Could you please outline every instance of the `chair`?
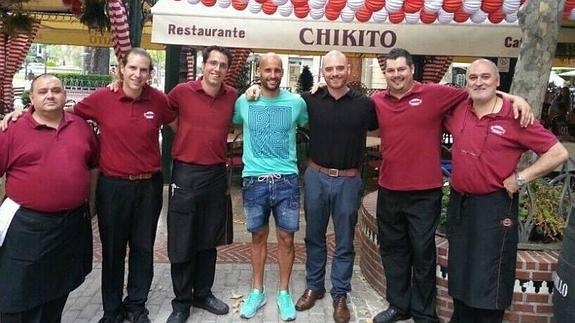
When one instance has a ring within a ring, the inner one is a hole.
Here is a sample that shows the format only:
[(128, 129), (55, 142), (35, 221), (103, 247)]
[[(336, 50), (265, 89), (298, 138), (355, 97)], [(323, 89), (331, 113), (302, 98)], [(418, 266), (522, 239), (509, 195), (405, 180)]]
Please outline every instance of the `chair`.
[(362, 168), (361, 169), (361, 175), (364, 185), (364, 190), (370, 190), (374, 187), (378, 177), (380, 168), (382, 163), (381, 155), (378, 146), (376, 147), (366, 149), (366, 153)]
[(230, 181), (235, 172), (239, 173), (241, 178), (241, 172), (243, 169), (243, 163), (242, 159), (243, 151), (243, 135), (242, 131), (236, 132), (238, 133), (228, 135), (227, 148), (227, 152), (226, 165), (228, 172), (229, 177)]

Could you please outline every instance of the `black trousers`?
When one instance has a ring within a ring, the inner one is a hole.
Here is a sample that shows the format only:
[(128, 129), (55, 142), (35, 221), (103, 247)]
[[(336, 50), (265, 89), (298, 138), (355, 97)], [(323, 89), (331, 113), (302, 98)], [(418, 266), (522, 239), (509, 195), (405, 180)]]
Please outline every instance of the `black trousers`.
[[(104, 313), (105, 317), (116, 317), (124, 309), (133, 313), (144, 309), (153, 276), (153, 250), (158, 220), (162, 206), (163, 179), (160, 172), (148, 180), (131, 181), (113, 178), (101, 175), (98, 181), (96, 205), (97, 209), (100, 237), (102, 245), (102, 296)], [(124, 279), (126, 248), (129, 244), (129, 268), (126, 299), (122, 302)]]
[(175, 311), (188, 312), (193, 300), (203, 299), (211, 294), (211, 288), (214, 282), (217, 253), (216, 247), (211, 249), (199, 250), (193, 255), (190, 261), (182, 263), (171, 263), (171, 274), (174, 293), (176, 297), (172, 301), (172, 306)]
[(465, 303), (457, 299), (453, 299), (454, 305), (454, 311), (450, 323), (495, 323), (502, 322), (504, 314), (504, 310), (494, 310), (474, 308), (466, 305)]
[(385, 272), (387, 284), (386, 296), (389, 303), (406, 313), (410, 313), (416, 322), (439, 322), (436, 310), (436, 256), (435, 233), (441, 208), (441, 200), (442, 192), (440, 188), (420, 191), (392, 191), (380, 187), (378, 194), (377, 208), (378, 232), (380, 251)]
[(60, 323), (63, 310), (69, 294), (66, 295), (37, 306), (31, 309), (22, 312), (14, 313), (0, 313), (0, 323)]

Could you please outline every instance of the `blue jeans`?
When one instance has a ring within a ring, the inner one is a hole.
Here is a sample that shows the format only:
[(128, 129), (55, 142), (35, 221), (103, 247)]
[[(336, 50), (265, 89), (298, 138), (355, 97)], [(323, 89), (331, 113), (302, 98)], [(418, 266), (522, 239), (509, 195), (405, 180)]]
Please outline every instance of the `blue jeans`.
[(270, 212), (273, 213), (274, 219), (277, 227), (287, 232), (295, 232), (299, 230), (299, 213), (300, 199), (299, 180), (297, 174), (283, 175), (269, 175), (244, 177), (242, 189), (243, 197), (244, 211), (246, 219), (246, 227), (249, 232), (256, 232), (268, 225)]
[(351, 282), (355, 253), (353, 244), (354, 234), (362, 192), (362, 181), (360, 176), (350, 177), (332, 177), (307, 167), (304, 177), (304, 201), (306, 225), (306, 236), (305, 241), (307, 254), (306, 267), (306, 274), (307, 288), (316, 291), (325, 291), (325, 277), (327, 257), (326, 238), (326, 233), (330, 215), (334, 224), (335, 238), (335, 251), (333, 257), (331, 275), (332, 288), (330, 292), (333, 300), (346, 295), (351, 289)]

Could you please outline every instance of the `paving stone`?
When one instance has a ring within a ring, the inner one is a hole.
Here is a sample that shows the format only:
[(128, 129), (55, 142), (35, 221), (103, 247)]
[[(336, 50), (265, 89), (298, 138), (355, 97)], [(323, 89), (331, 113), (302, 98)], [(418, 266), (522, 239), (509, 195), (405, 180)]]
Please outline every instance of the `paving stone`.
[[(249, 320), (240, 319), (239, 313), (232, 313), (232, 306), (236, 301), (230, 297), (236, 292), (246, 297), (252, 285), (250, 258), (250, 234), (245, 231), (245, 225), (240, 221), (243, 217), (242, 207), (234, 207), (234, 227), (235, 243), (218, 249), (218, 261), (213, 289), (214, 294), (230, 306), (230, 313), (223, 316), (214, 315), (202, 309), (192, 308), (189, 322), (214, 323), (229, 322), (248, 323), (280, 322), (276, 301), (276, 294), (279, 282), (279, 271), (277, 263), (277, 246), (274, 228), (270, 226), (270, 236), (268, 244), (268, 255), (264, 280), (268, 297), (266, 306), (253, 318)], [(93, 224), (94, 236), (95, 262), (92, 272), (78, 289), (71, 293), (63, 313), (62, 323), (96, 323), (102, 317), (101, 284), (100, 280), (101, 272), (101, 250), (96, 220)], [(154, 278), (151, 287), (147, 305), (152, 322), (164, 323), (172, 311), (171, 302), (173, 295), (169, 263), (166, 250), (166, 204), (159, 221), (155, 250)], [(350, 311), (352, 311), (352, 322), (370, 322), (372, 317), (387, 306), (387, 302), (369, 286), (360, 271), (356, 260), (352, 280), (352, 291), (348, 298)], [(334, 240), (332, 224), (330, 223), (327, 236), (328, 254), (328, 262), (326, 276), (326, 297), (318, 301), (312, 309), (297, 313), (296, 322), (333, 322), (332, 300), (329, 294), (330, 282), (331, 256), (333, 252)], [(289, 289), (295, 303), (306, 287), (305, 274), (305, 246), (303, 242), (305, 231), (305, 222), (302, 215), (300, 230), (295, 236), (296, 257)], [(232, 194), (235, 200), (240, 200), (241, 190), (232, 187)], [(241, 206), (241, 202), (235, 204)]]

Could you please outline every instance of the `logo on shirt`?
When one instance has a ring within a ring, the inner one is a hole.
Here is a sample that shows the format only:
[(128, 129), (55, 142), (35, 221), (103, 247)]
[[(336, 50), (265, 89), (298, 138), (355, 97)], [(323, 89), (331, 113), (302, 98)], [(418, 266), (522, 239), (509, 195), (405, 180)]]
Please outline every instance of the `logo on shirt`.
[(155, 115), (153, 111), (148, 111), (144, 113), (144, 117), (149, 120), (150, 120), (154, 119)]
[(493, 125), (490, 127), (490, 131), (493, 133), (501, 136), (505, 134), (506, 131), (504, 127), (500, 125)]
[(422, 102), (423, 101), (419, 98), (414, 98), (412, 99), (408, 102), (410, 106), (414, 106), (412, 107), (419, 106)]
[(502, 220), (501, 221), (502, 226), (503, 226), (507, 228), (511, 227), (513, 225), (513, 221), (509, 218), (506, 218)]

